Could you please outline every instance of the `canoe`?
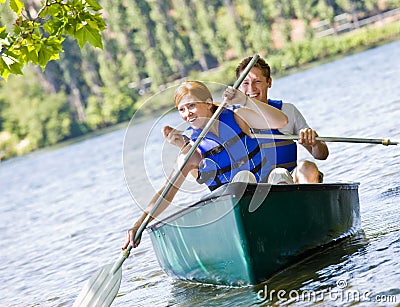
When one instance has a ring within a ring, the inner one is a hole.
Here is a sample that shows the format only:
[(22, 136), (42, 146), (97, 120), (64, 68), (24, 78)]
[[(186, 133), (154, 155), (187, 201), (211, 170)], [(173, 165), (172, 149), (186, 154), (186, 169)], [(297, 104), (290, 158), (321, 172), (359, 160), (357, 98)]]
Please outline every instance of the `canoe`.
[(359, 183), (295, 184), (282, 185), (231, 183), (216, 190), (197, 202), (147, 227), (160, 266), (169, 275), (180, 279), (211, 284), (237, 286), (256, 285), (266, 280), (283, 269), (322, 248), (335, 243), (356, 233), (361, 228), (358, 189)]

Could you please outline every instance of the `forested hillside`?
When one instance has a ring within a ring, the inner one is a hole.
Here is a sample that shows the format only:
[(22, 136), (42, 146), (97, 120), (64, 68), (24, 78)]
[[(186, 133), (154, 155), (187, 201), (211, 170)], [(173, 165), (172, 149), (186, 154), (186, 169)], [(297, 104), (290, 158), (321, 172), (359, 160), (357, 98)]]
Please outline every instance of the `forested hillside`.
[[(11, 156), (56, 143), (62, 140), (131, 119), (142, 95), (160, 90), (168, 83), (212, 69), (256, 52), (264, 56), (281, 56), (272, 66), (276, 71), (301, 63), (314, 60), (324, 55), (316, 53), (321, 47), (327, 55), (330, 43), (319, 36), (318, 21), (325, 20), (334, 31), (331, 41), (340, 32), (335, 16), (346, 13), (350, 23), (358, 27), (357, 21), (400, 6), (400, 0), (257, 0), (100, 0), (107, 28), (103, 33), (103, 50), (85, 46), (81, 51), (76, 43), (68, 40), (63, 44), (64, 50), (59, 61), (50, 62), (43, 73), (40, 68), (32, 67), (26, 69), (23, 76), (10, 76), (8, 81), (0, 80), (0, 156)], [(8, 16), (4, 6), (0, 5), (1, 25), (13, 22), (12, 16)], [(399, 34), (398, 23), (396, 28), (389, 28), (387, 35)], [(35, 11), (35, 0), (27, 0), (28, 6)], [(230, 83), (234, 76), (233, 71), (226, 81)], [(355, 41), (354, 45), (368, 43), (364, 41)], [(309, 45), (300, 45), (305, 41)]]

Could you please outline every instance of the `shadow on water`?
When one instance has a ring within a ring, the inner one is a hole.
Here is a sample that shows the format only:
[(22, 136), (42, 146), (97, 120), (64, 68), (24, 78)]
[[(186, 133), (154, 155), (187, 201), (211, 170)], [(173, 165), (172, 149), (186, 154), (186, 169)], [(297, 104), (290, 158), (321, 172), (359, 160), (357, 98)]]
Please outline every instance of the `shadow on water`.
[(384, 198), (388, 198), (399, 197), (400, 195), (400, 185), (397, 186), (389, 188), (380, 194), (381, 197)]
[[(289, 301), (289, 293), (298, 293), (302, 291), (311, 291), (314, 293), (322, 293), (326, 292), (330, 289), (337, 287), (339, 281), (336, 273), (341, 268), (347, 266), (347, 262), (355, 255), (364, 253), (369, 243), (364, 231), (360, 230), (353, 236), (344, 240), (339, 243), (315, 252), (303, 260), (276, 274), (268, 280), (256, 286), (242, 287), (235, 287), (208, 285), (177, 280), (173, 281), (171, 291), (171, 298), (167, 306), (177, 305), (182, 306), (212, 306), (217, 304), (219, 306), (234, 306), (236, 303), (241, 306), (272, 305), (279, 305), (283, 302), (282, 297), (287, 304)], [(286, 296), (280, 296), (281, 300), (277, 296), (279, 291), (285, 291)]]

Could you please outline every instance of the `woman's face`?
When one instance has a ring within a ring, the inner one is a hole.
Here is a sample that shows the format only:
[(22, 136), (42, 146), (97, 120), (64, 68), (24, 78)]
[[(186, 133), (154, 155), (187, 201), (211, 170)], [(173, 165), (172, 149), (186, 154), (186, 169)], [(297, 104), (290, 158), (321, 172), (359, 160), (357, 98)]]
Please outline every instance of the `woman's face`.
[(188, 122), (193, 129), (201, 129), (205, 127), (208, 121), (211, 117), (213, 113), (211, 112), (212, 107), (212, 103), (210, 99), (206, 101), (201, 101), (196, 97), (191, 95), (187, 95), (183, 97), (178, 106), (178, 110), (181, 117), (184, 121)]

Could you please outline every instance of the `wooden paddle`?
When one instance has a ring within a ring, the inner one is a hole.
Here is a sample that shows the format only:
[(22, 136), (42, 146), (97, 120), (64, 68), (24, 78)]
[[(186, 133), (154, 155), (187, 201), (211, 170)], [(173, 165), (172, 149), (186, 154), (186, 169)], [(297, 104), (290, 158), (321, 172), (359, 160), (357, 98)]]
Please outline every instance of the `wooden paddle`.
[[(356, 138), (334, 137), (319, 137), (320, 136), (316, 137), (316, 141), (317, 140), (329, 142), (340, 142), (357, 143), (380, 144), (387, 146), (390, 145), (399, 145), (400, 143), (399, 141), (392, 141), (389, 139), (378, 139), (360, 138)], [(251, 135), (257, 138), (277, 139), (286, 140), (298, 140), (300, 136), (296, 135), (283, 135), (265, 134), (256, 133)]]
[[(132, 248), (132, 244), (129, 244), (126, 250), (123, 251), (117, 261), (113, 264), (106, 265), (96, 272), (87, 282), (72, 306), (110, 306), (115, 297), (118, 293), (122, 277), (122, 265), (126, 258), (127, 259)], [(212, 116), (194, 144), (188, 152), (181, 166), (171, 179), (168, 184), (139, 228), (135, 235), (134, 241), (138, 240), (152, 217), (169, 191), (175, 183), (183, 169), (186, 165), (201, 141), (208, 132), (212, 126), (217, 117), (220, 115), (227, 103), (225, 99), (224, 99)], [(259, 57), (256, 53), (236, 82), (234, 83), (233, 88), (237, 89), (244, 79)]]

